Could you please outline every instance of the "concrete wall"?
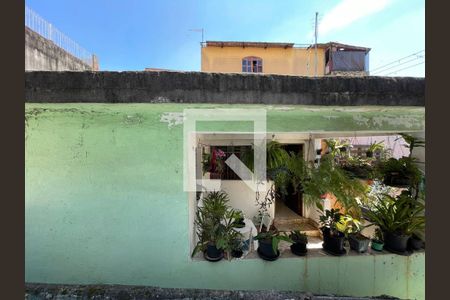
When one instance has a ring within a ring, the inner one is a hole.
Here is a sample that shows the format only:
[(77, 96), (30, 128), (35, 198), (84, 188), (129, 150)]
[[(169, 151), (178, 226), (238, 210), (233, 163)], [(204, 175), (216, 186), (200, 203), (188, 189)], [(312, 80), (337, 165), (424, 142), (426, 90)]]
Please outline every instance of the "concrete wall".
[(121, 103), (135, 102), (154, 103), (242, 103), (326, 105), (342, 105), (425, 106), (425, 78), (398, 77), (322, 77), (316, 78), (293, 76), (246, 74), (234, 74), (194, 72), (25, 72), (25, 98), (27, 102), (76, 102)]
[(74, 71), (94, 70), (92, 66), (87, 64), (58, 46), (50, 40), (43, 37), (27, 27), (25, 27), (25, 70), (61, 71), (65, 71), (69, 70)]
[[(260, 259), (213, 263), (190, 259), (190, 217), (193, 198), (183, 191), (183, 126), (169, 118), (181, 115), (184, 108), (202, 108), (231, 107), (227, 105), (199, 104), (110, 104), (101, 103), (48, 104), (26, 103), (25, 160), (25, 282), (88, 284), (125, 284), (167, 287), (259, 290), (263, 289), (292, 290), (353, 295), (373, 295), (388, 294), (402, 298), (424, 299), (424, 252), (407, 257), (390, 254), (337, 257), (319, 255), (302, 258), (281, 258), (275, 262), (266, 262)], [(424, 107), (312, 107), (275, 105), (267, 107), (267, 131), (272, 132), (307, 132), (312, 129), (321, 132), (340, 130), (350, 132), (369, 130), (424, 130)], [(197, 130), (228, 131), (229, 125), (218, 122), (206, 122)], [(232, 105), (237, 108), (264, 107), (255, 105)]]
[[(221, 47), (209, 46), (201, 48), (201, 71), (208, 72), (242, 73), (242, 58), (249, 56), (255, 56), (261, 58), (263, 62), (263, 73), (268, 74), (311, 76), (315, 75), (314, 58), (314, 49), (298, 48), (284, 48), (232, 47)], [(323, 76), (325, 71), (325, 48), (318, 48), (318, 61), (317, 72), (318, 76)]]

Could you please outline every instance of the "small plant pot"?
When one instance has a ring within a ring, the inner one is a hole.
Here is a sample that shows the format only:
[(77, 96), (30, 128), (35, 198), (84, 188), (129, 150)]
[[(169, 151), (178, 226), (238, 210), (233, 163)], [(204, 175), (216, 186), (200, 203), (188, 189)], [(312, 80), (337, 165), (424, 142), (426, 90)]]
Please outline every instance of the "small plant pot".
[(266, 257), (270, 258), (274, 258), (278, 256), (280, 254), (273, 251), (272, 242), (272, 240), (260, 240), (258, 250), (260, 254)]
[(410, 178), (397, 173), (389, 173), (391, 174), (386, 174), (384, 178), (383, 183), (386, 185), (397, 187), (407, 187), (411, 184), (411, 180)]
[(359, 234), (357, 235), (353, 235), (353, 234), (348, 236), (348, 239), (350, 246), (351, 249), (354, 250), (359, 253), (363, 253), (367, 251), (368, 249), (369, 244), (370, 240), (367, 238)]
[(236, 228), (241, 228), (245, 227), (245, 223), (243, 218), (236, 220), (233, 224), (235, 225), (232, 225)]
[(218, 258), (222, 256), (223, 255), (223, 251), (217, 248), (215, 244), (208, 244), (207, 247), (206, 252), (208, 257), (213, 258)]
[(232, 250), (231, 252), (231, 256), (235, 258), (239, 258), (242, 257), (243, 253), (243, 251), (241, 250)]
[(345, 240), (345, 236), (344, 234), (340, 232), (336, 235), (331, 235), (329, 231), (328, 234), (324, 234), (324, 241), (323, 245), (324, 249), (325, 249), (333, 253), (340, 254), (345, 252), (344, 245)]
[(290, 246), (291, 250), (292, 253), (296, 255), (302, 256), (306, 254), (307, 252), (307, 247), (306, 243), (301, 242), (298, 242), (294, 243)]
[(384, 244), (385, 249), (390, 250), (394, 252), (403, 252), (407, 251), (408, 243), (408, 241), (410, 237), (410, 235), (402, 235), (394, 233), (385, 232), (384, 234), (384, 238), (385, 246)]
[(376, 240), (372, 240), (371, 243), (371, 248), (376, 251), (382, 251), (384, 246), (384, 243), (380, 241)]
[(420, 239), (414, 236), (412, 236), (408, 241), (408, 247), (413, 250), (419, 250), (423, 248), (423, 241)]

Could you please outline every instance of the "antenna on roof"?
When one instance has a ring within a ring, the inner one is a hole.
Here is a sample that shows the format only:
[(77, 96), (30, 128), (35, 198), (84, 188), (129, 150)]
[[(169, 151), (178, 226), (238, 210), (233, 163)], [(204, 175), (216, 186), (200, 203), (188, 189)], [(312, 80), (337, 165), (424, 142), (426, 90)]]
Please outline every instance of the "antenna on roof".
[(189, 31), (196, 32), (201, 32), (202, 36), (201, 45), (203, 45), (204, 41), (204, 28), (200, 28), (196, 29), (189, 29)]

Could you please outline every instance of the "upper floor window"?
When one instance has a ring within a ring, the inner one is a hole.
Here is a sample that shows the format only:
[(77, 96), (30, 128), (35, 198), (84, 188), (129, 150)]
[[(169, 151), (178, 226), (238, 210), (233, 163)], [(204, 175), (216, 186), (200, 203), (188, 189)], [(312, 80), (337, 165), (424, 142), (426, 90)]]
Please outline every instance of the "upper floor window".
[(246, 57), (242, 59), (242, 72), (249, 72), (262, 73), (262, 59), (258, 57), (249, 56), (251, 57)]

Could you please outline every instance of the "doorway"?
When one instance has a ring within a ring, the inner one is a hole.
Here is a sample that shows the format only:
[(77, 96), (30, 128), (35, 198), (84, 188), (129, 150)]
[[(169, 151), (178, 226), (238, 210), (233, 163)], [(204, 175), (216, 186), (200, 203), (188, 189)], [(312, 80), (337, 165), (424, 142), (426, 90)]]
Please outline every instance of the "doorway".
[[(277, 191), (277, 195), (275, 211), (275, 215), (279, 217), (290, 218), (288, 219), (297, 218), (303, 216), (303, 192), (295, 191), (290, 185), (287, 189), (287, 193), (283, 194)], [(304, 144), (283, 144), (281, 147), (289, 153), (294, 153), (294, 154), (303, 156)]]

